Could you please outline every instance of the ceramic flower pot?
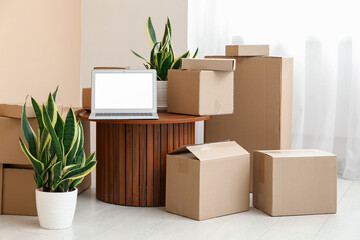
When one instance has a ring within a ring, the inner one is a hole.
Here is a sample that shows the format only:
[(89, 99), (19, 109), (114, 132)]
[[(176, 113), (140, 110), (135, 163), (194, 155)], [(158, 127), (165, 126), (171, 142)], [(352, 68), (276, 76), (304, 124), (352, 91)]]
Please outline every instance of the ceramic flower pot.
[(162, 112), (166, 112), (167, 110), (167, 96), (168, 82), (166, 81), (157, 81), (157, 101), (158, 111)]
[(68, 192), (46, 192), (40, 191), (36, 188), (36, 204), (39, 221), (42, 228), (51, 229), (61, 229), (71, 227), (73, 220), (76, 207), (78, 189), (76, 187), (74, 191)]

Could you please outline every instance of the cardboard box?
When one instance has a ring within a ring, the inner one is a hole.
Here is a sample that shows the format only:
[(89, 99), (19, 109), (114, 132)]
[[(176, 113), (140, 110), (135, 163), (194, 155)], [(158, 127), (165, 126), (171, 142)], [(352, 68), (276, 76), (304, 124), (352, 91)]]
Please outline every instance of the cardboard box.
[(233, 89), (234, 81), (234, 72), (216, 71), (184, 70), (168, 70), (168, 112), (193, 115), (220, 115), (233, 113), (234, 95)]
[[(213, 142), (231, 139), (237, 142), (251, 154), (255, 150), (278, 149), (291, 149), (292, 111), (292, 95), (293, 73), (293, 62), (292, 58), (275, 57), (234, 57), (236, 60), (236, 69), (234, 73), (234, 112), (232, 115), (220, 116), (213, 116), (211, 120), (205, 121), (205, 142)], [(250, 190), (252, 190), (252, 174)]]
[(190, 59), (184, 58), (182, 59), (181, 60), (181, 69), (186, 70), (203, 70), (222, 71), (234, 71), (236, 66), (235, 61), (234, 59)]
[[(5, 165), (5, 167), (0, 163), (0, 214), (23, 215), (36, 216), (37, 214), (35, 197), (35, 193), (36, 185), (33, 176), (34, 172), (31, 166), (25, 165)], [(84, 178), (82, 183), (77, 186), (78, 190), (78, 194), (83, 192), (90, 187), (91, 183), (91, 176), (89, 175)]]
[(83, 88), (82, 91), (82, 107), (84, 110), (91, 111), (91, 88)]
[(166, 211), (193, 219), (200, 220), (236, 213), (249, 210), (249, 153), (241, 147), (235, 142), (220, 142), (217, 143), (187, 146), (182, 147), (167, 155), (166, 174)]
[[(0, 118), (0, 142), (3, 144), (0, 144), (0, 163), (7, 164), (15, 164), (28, 165), (30, 164), (24, 153), (22, 151), (19, 144), (19, 137), (23, 137), (21, 127), (22, 104), (0, 104), (0, 111), (2, 115)], [(31, 103), (27, 107), (27, 112), (29, 109), (30, 117), (33, 113), (34, 117), (32, 118), (27, 118), (34, 131), (37, 135), (37, 126), (38, 128), (37, 120), (33, 111)], [(57, 105), (58, 109), (61, 114), (63, 110), (62, 105)], [(4, 117), (2, 116), (10, 116), (12, 117)]]
[(229, 56), (269, 56), (269, 45), (227, 45), (225, 50), (226, 54), (224, 55)]
[(336, 165), (337, 167), (336, 155), (318, 150), (277, 150), (273, 151), (254, 151), (254, 181), (253, 206), (272, 216), (313, 214), (336, 213), (337, 205), (337, 182)]

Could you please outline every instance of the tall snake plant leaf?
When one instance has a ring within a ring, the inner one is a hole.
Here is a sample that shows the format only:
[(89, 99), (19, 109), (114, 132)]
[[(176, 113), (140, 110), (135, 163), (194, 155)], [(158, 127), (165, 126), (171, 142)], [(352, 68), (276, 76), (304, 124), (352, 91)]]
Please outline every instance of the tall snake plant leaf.
[(192, 58), (195, 58), (197, 56), (198, 52), (199, 49), (197, 48)]
[(75, 163), (75, 157), (79, 147), (80, 138), (79, 133), (79, 132), (77, 129), (76, 139), (74, 143), (71, 147), (69, 151), (65, 156), (65, 158), (64, 162), (66, 165), (70, 165)]
[(159, 44), (160, 44), (158, 41), (153, 47), (150, 53), (150, 63), (152, 67), (153, 65), (155, 69), (157, 65), (156, 62), (156, 55), (155, 51)]
[(172, 28), (169, 17), (167, 17), (167, 25), (169, 30), (170, 40), (172, 40)]
[(33, 176), (36, 184), (36, 188), (39, 189), (43, 187), (44, 186), (44, 182), (41, 176), (35, 173)]
[(57, 107), (54, 100), (53, 96), (50, 92), (46, 103), (47, 111), (48, 112), (53, 128), (55, 125), (57, 120), (57, 116), (58, 112)]
[(156, 34), (150, 17), (149, 16), (146, 26), (146, 30), (148, 39), (151, 45), (154, 46), (157, 41)]
[(59, 184), (61, 184), (66, 181), (73, 180), (85, 177), (88, 174), (93, 170), (96, 165), (97, 162), (94, 160), (90, 162), (85, 166), (81, 168), (76, 169), (68, 172), (63, 175)]
[(59, 86), (57, 86), (55, 92), (54, 90), (53, 96), (54, 102), (56, 102), (56, 98)]
[(157, 71), (158, 75), (159, 73), (160, 71), (161, 73), (162, 63), (165, 56), (165, 52), (163, 51), (159, 52), (156, 53)]
[(64, 140), (63, 139), (64, 133), (64, 121), (58, 112), (57, 121), (55, 125), (55, 129), (56, 133), (57, 134), (60, 141)]
[(55, 150), (57, 158), (57, 161), (63, 161), (64, 157), (64, 147), (62, 146), (62, 142), (60, 142), (53, 126), (52, 125), (49, 115), (46, 109), (45, 105), (43, 105), (43, 118), (44, 124), (51, 137), (51, 140)]
[(42, 119), (42, 111), (40, 106), (37, 102), (32, 96), (31, 98), (32, 104), (34, 111), (35, 112), (38, 124), (39, 132), (39, 136), (41, 136), (44, 128), (44, 125)]
[[(72, 108), (70, 108), (68, 112), (65, 120), (64, 131), (64, 137), (63, 141), (64, 147), (64, 154), (67, 154), (75, 143), (77, 139), (78, 134), (77, 131), (77, 127), (76, 118), (74, 112)], [(66, 166), (66, 164), (63, 165)]]
[(90, 157), (89, 155), (89, 157), (86, 161), (85, 165), (89, 164), (92, 160), (93, 162), (94, 156), (95, 158), (95, 153), (93, 153), (93, 155), (92, 153)]
[(182, 58), (188, 58), (190, 54), (188, 50), (186, 53), (185, 51), (185, 53), (181, 55), (176, 59), (175, 60), (171, 66), (170, 69), (178, 69), (180, 67), (181, 59)]
[(165, 57), (162, 63), (161, 62), (162, 67), (159, 73), (158, 74), (160, 78), (164, 80), (165, 79), (167, 79), (167, 74), (168, 70), (171, 66), (172, 62), (171, 61), (171, 57), (172, 57), (170, 53), (169, 53), (167, 57)]
[(60, 181), (61, 177), (62, 163), (63, 162), (59, 161), (52, 166), (51, 171), (52, 191), (56, 191), (57, 186), (59, 181)]
[(21, 122), (21, 126), (23, 135), (27, 143), (29, 148), (29, 153), (30, 151), (31, 155), (35, 157), (35, 158), (38, 157), (38, 153), (37, 155), (38, 150), (37, 143), (37, 139), (35, 134), (33, 130), (28, 121), (26, 113), (26, 100), (23, 106)]
[(83, 176), (82, 178), (80, 178), (70, 181), (69, 189), (71, 190), (75, 188), (75, 186), (76, 186), (82, 182), (84, 178)]
[(22, 139), (20, 138), (19, 137), (20, 146), (22, 150), (25, 154), (26, 156), (29, 160), (33, 167), (36, 174), (41, 175), (43, 172), (44, 168), (44, 164), (34, 157), (27, 148), (24, 143)]
[(147, 64), (151, 66), (153, 65), (140, 55), (132, 50), (131, 50), (135, 56), (136, 56), (147, 63)]

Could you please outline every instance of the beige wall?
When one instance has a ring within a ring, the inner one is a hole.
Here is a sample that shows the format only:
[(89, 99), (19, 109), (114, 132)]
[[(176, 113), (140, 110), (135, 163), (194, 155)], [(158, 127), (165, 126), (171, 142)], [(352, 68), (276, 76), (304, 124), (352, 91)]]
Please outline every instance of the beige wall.
[(176, 54), (179, 54), (187, 50), (187, 12), (188, 0), (154, 0), (150, 1), (144, 0), (83, 0), (82, 13), (82, 52), (81, 87), (90, 87), (91, 83), (91, 71), (94, 66), (128, 66), (132, 68), (144, 68), (141, 61), (133, 55), (129, 50), (132, 49), (148, 59), (151, 46), (147, 39), (146, 32), (146, 22), (148, 17), (151, 17), (157, 34), (157, 38), (161, 39), (164, 29), (164, 25), (166, 21), (166, 17), (169, 16), (173, 27), (173, 42)]
[(80, 93), (81, 15), (81, 0), (0, 0), (0, 102), (23, 102), (27, 94), (31, 94), (40, 101), (45, 100), (49, 91), (55, 90), (56, 86), (60, 85), (58, 98), (58, 102), (67, 105), (80, 105)]

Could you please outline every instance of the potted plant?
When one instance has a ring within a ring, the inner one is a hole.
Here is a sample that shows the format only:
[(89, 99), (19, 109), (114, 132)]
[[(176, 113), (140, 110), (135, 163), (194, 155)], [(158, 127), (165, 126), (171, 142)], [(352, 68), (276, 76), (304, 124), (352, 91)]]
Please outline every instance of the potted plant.
[(50, 93), (46, 102), (41, 108), (34, 98), (31, 97), (32, 105), (36, 114), (38, 124), (37, 135), (35, 134), (26, 117), (26, 100), (23, 108), (21, 122), (23, 136), (27, 144), (19, 137), (20, 147), (34, 168), (34, 179), (36, 183), (36, 204), (40, 225), (41, 227), (49, 229), (59, 229), (71, 227), (75, 211), (77, 198), (77, 190), (76, 186), (81, 183), (85, 176), (91, 172), (97, 163), (94, 159), (95, 152), (90, 157), (86, 159), (83, 145), (84, 143), (83, 129), (80, 121), (77, 122), (74, 112), (71, 107), (64, 121), (58, 111), (55, 103), (57, 88), (53, 95)]
[[(182, 54), (176, 58), (175, 55), (172, 43), (172, 30), (171, 23), (168, 17), (165, 26), (164, 34), (161, 41), (157, 42), (156, 34), (150, 17), (149, 16), (146, 26), (146, 30), (148, 39), (152, 47), (150, 53), (150, 57), (149, 61), (144, 58), (140, 55), (132, 50), (133, 54), (145, 62), (144, 64), (145, 68), (150, 69), (156, 69), (157, 73), (157, 101), (159, 110), (166, 110), (167, 104), (167, 73), (169, 69), (179, 69), (181, 61), (181, 58), (190, 58), (190, 52), (188, 51)], [(198, 52), (197, 48), (192, 58), (195, 58)]]

